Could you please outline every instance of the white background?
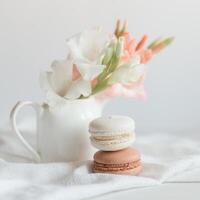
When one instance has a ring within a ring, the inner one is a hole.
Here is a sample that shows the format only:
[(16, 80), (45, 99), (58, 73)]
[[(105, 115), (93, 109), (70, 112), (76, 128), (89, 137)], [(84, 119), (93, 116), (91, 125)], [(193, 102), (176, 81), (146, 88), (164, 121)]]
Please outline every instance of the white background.
[(137, 123), (137, 129), (142, 132), (165, 131), (177, 132), (181, 133), (183, 131), (188, 133), (200, 130), (200, 91), (199, 87), (200, 83), (200, 0), (153, 0), (149, 1), (145, 0), (31, 0), (20, 0), (16, 1), (12, 0), (0, 0), (0, 122), (7, 120), (9, 111), (17, 100), (26, 100), (41, 101), (43, 98), (43, 94), (40, 90), (38, 82), (39, 71), (48, 69), (52, 60), (57, 59), (64, 58), (66, 53), (66, 38), (81, 30), (95, 26), (103, 26), (105, 30), (112, 31), (117, 18), (127, 19), (130, 32), (138, 39), (146, 32), (153, 40), (158, 36), (170, 36), (172, 35), (176, 37), (174, 44), (152, 60), (149, 64), (149, 70), (148, 77), (145, 84), (148, 96), (147, 101), (142, 101), (127, 99), (115, 99), (107, 105), (105, 112), (110, 113), (125, 114), (134, 117)]

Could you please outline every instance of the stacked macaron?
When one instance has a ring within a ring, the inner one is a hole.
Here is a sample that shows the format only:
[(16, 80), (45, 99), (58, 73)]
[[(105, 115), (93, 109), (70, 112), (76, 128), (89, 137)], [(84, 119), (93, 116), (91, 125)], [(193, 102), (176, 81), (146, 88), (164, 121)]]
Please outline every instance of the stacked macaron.
[(90, 139), (93, 146), (101, 151), (96, 152), (94, 156), (94, 160), (92, 170), (96, 173), (101, 173), (124, 174), (130, 174), (137, 175), (141, 170), (140, 154), (129, 146), (135, 141), (135, 125), (134, 120), (130, 118), (125, 116), (118, 116), (114, 115), (116, 116), (101, 117), (94, 120), (90, 123), (89, 127), (89, 131), (91, 135)]

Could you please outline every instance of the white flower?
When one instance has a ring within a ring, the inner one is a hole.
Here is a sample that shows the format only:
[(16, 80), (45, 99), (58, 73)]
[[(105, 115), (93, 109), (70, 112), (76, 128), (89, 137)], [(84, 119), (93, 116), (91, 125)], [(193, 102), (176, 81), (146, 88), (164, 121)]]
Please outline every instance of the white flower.
[(146, 72), (146, 66), (144, 64), (140, 64), (140, 59), (141, 58), (137, 57), (131, 62), (127, 63), (120, 66), (114, 71), (109, 79), (108, 83), (111, 85), (117, 83), (125, 84), (131, 82), (137, 82), (142, 75)]
[[(46, 72), (40, 75), (40, 81), (41, 87), (45, 90), (46, 94), (50, 101), (54, 101), (55, 98), (64, 99), (76, 99), (82, 96), (86, 97), (90, 96), (92, 91), (92, 87), (91, 82), (103, 71), (106, 66), (101, 63), (105, 55), (106, 49), (108, 46), (110, 39), (108, 35), (98, 29), (92, 29), (76, 35), (72, 37), (67, 41), (67, 45), (69, 49), (69, 55), (67, 59), (59, 61), (54, 61), (51, 66), (52, 71)], [(74, 65), (78, 72), (78, 77), (74, 78), (73, 69)]]
[[(40, 74), (40, 84), (41, 88), (45, 91), (47, 99), (47, 101), (51, 104), (55, 104), (56, 101), (63, 99), (71, 99), (71, 100), (79, 98), (82, 95), (86, 97), (90, 95), (91, 93), (91, 85), (90, 81), (84, 80), (81, 76), (78, 80), (73, 80), (73, 65), (72, 60), (67, 59), (67, 60), (54, 61), (51, 66), (52, 70), (53, 71), (48, 71)], [(89, 78), (91, 77), (93, 73), (89, 73), (91, 74), (85, 74), (85, 76)]]
[(56, 59), (51, 65), (52, 71), (48, 71), (40, 74), (40, 85), (43, 90), (47, 92), (53, 92), (60, 96), (64, 96), (66, 93), (72, 80), (72, 61), (70, 60), (63, 60), (57, 61)]
[(93, 29), (85, 31), (84, 32), (73, 37), (68, 40), (67, 45), (69, 49), (69, 53), (81, 74), (83, 79), (86, 80), (90, 80), (100, 74), (102, 71), (106, 66), (101, 64), (103, 59), (105, 55), (105, 51), (110, 40), (110, 39), (107, 34), (106, 34), (99, 29)]
[(73, 81), (71, 85), (70, 86), (69, 90), (68, 90), (66, 95), (64, 96), (68, 99), (76, 99), (80, 97), (82, 94), (85, 97), (89, 96), (91, 93), (91, 83), (88, 81), (82, 80), (84, 79), (81, 79)]

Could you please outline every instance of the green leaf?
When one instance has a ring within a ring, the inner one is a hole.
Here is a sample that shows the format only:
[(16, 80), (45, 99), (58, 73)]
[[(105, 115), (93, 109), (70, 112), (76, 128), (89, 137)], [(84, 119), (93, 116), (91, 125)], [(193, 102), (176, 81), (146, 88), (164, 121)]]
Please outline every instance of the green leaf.
[(174, 37), (171, 37), (167, 38), (161, 42), (164, 44), (164, 46), (168, 46), (169, 45), (174, 41)]
[(160, 44), (161, 38), (158, 38), (151, 43), (150, 44), (147, 48), (150, 49), (157, 45), (159, 42)]

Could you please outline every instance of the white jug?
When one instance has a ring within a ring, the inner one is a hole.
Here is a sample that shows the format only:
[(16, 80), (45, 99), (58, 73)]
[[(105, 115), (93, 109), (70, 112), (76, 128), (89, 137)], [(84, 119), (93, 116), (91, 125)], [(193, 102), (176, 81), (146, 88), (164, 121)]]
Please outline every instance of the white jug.
[[(36, 162), (61, 162), (78, 161), (92, 159), (93, 154), (95, 150), (91, 145), (89, 140), (88, 125), (91, 120), (100, 116), (102, 111), (103, 104), (93, 98), (88, 98), (90, 99), (85, 99), (69, 101), (67, 100), (61, 105), (59, 105), (52, 107), (47, 104), (43, 103), (42, 105), (28, 101), (20, 102), (17, 103), (12, 110), (10, 116), (12, 128), (22, 143), (32, 155)], [(26, 105), (30, 106), (35, 109), (37, 116), (37, 149), (35, 150), (24, 138), (21, 134), (17, 126), (16, 119), (17, 114), (20, 109)]]

